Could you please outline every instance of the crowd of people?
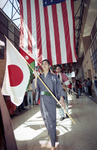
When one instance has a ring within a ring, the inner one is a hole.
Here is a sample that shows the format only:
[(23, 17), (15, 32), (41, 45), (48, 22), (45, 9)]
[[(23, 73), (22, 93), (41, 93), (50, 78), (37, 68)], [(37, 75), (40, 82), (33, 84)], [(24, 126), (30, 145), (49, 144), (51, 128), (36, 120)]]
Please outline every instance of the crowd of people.
[(78, 93), (78, 97), (79, 95), (80, 97), (82, 92), (85, 93), (90, 97), (92, 97), (93, 93), (94, 93), (96, 97), (97, 95), (97, 75), (95, 74), (93, 79), (91, 81), (90, 78), (84, 79), (83, 82), (79, 82), (81, 81), (75, 79), (75, 80), (72, 84), (72, 90), (77, 93)]
[(94, 92), (95, 96), (97, 96), (97, 74), (95, 74), (93, 79), (91, 81), (90, 78), (85, 79), (82, 83), (82, 92), (86, 93), (89, 97), (93, 97), (92, 96)]

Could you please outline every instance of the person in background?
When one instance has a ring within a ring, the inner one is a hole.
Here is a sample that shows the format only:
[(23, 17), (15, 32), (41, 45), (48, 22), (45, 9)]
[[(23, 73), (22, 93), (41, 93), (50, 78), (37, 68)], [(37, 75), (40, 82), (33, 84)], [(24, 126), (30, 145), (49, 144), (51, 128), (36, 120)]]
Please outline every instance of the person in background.
[[(59, 79), (60, 79), (61, 83), (66, 89), (66, 90), (65, 91), (64, 89), (65, 95), (65, 101), (64, 99), (66, 106), (66, 110), (68, 113), (68, 105), (67, 92), (66, 93), (67, 88), (65, 87), (69, 85), (69, 80), (67, 76), (63, 73), (60, 71), (62, 70), (60, 65), (57, 65), (56, 68), (56, 74)], [(64, 120), (65, 118), (64, 110), (61, 108), (59, 108), (59, 113), (61, 117), (60, 116), (60, 121)], [(67, 119), (68, 117), (68, 115), (66, 114)]]
[(75, 93), (75, 80), (72, 84), (72, 88)]
[(84, 85), (85, 93), (89, 93), (88, 92), (87, 82), (88, 82), (86, 78), (84, 81)]
[(93, 96), (92, 95), (92, 91), (91, 86), (92, 88), (92, 81), (91, 83), (90, 78), (87, 78), (87, 85), (89, 97)]
[(79, 98), (78, 91), (79, 86), (79, 82), (76, 78), (75, 80), (75, 91), (77, 94), (76, 93), (76, 98)]
[(82, 92), (84, 93), (85, 92), (84, 87), (84, 81), (83, 79), (82, 86)]
[(95, 93), (96, 97), (97, 95), (97, 75), (95, 73), (94, 77), (93, 81), (92, 79), (93, 86)]
[[(31, 85), (32, 84), (32, 81), (30, 81), (29, 87), (27, 92), (27, 103), (28, 104), (27, 107), (30, 107), (30, 106), (33, 107), (33, 92), (34, 92)], [(30, 103), (31, 100), (31, 103)], [(31, 105), (30, 105), (31, 104)]]
[(79, 84), (78, 93), (80, 97), (81, 95), (81, 91), (82, 87), (80, 82), (79, 80)]
[(71, 88), (72, 90), (72, 84), (70, 80), (69, 83), (68, 88), (69, 94), (72, 94)]

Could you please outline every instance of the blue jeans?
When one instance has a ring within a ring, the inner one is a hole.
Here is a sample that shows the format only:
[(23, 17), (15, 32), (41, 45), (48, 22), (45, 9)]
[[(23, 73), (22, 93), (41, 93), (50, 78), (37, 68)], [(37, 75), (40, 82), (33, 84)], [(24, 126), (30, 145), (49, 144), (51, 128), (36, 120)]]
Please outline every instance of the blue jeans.
[(94, 86), (95, 95), (97, 96), (97, 87)]
[[(67, 92), (65, 92), (65, 101), (64, 99), (66, 107), (66, 111), (68, 112), (68, 101), (67, 96)], [(61, 117), (65, 117), (64, 111), (63, 108), (59, 108), (59, 113)]]
[(73, 87), (73, 91), (75, 92), (75, 87)]
[(81, 89), (78, 88), (78, 95), (81, 96)]
[(27, 94), (27, 99), (28, 107), (30, 105), (30, 101), (31, 101), (31, 105), (33, 105), (33, 100), (32, 91), (28, 91)]

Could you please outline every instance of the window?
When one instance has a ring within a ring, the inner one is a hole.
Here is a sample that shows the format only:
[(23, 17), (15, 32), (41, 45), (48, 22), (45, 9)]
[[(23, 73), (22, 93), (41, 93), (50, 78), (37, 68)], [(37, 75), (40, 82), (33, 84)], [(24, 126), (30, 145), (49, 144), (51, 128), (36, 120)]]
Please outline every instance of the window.
[(0, 40), (0, 59), (4, 59), (4, 53), (5, 43), (4, 42)]

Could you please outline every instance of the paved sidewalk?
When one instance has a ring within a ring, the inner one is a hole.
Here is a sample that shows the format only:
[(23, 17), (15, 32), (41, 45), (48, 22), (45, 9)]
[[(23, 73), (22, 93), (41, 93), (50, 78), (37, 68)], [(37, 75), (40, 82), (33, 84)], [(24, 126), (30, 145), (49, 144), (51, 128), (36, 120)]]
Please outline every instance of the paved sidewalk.
[[(57, 135), (56, 150), (97, 150), (97, 105), (93, 100), (93, 98), (90, 98), (82, 93), (82, 95), (78, 98), (76, 99), (75, 95), (73, 95), (73, 100), (69, 100), (69, 113), (76, 123), (76, 125), (68, 118), (62, 121), (59, 120), (59, 112), (57, 108)], [(39, 105), (34, 107), (22, 114), (14, 118), (12, 118), (12, 122), (15, 136), (16, 142), (17, 142), (18, 150), (50, 150), (51, 145), (49, 139), (48, 141), (48, 136), (47, 131), (44, 125), (44, 123), (41, 116)]]

